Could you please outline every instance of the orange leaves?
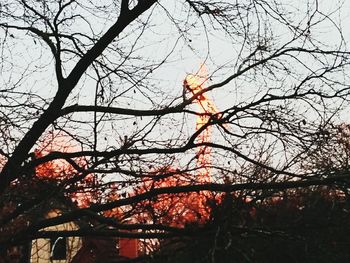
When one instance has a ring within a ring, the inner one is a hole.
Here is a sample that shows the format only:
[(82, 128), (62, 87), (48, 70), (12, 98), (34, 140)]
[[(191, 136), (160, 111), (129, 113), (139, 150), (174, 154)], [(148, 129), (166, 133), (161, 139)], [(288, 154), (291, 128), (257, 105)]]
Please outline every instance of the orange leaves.
[[(56, 179), (65, 179), (75, 173), (75, 169), (69, 164), (66, 162), (62, 160), (53, 160), (55, 161), (50, 161), (42, 164), (36, 167), (35, 172), (36, 176), (41, 177), (39, 178)], [(41, 157), (44, 156), (43, 152), (38, 151), (40, 150), (36, 150), (34, 151), (36, 159)]]
[[(139, 213), (137, 221), (143, 222), (149, 220), (149, 221), (158, 222), (173, 226), (181, 227), (187, 224), (194, 223), (203, 223), (209, 219), (210, 212), (210, 208), (208, 205), (208, 200), (212, 199), (210, 195), (204, 191), (198, 193), (196, 192), (169, 194), (162, 194), (150, 200), (146, 200), (140, 203), (138, 208), (141, 212)], [(144, 193), (159, 188), (191, 185), (193, 181), (192, 175), (184, 173), (178, 173), (174, 168), (164, 168), (159, 169), (159, 173), (155, 172), (155, 178), (148, 178), (139, 188), (135, 190), (135, 195)], [(163, 179), (158, 179), (164, 175), (166, 175)]]
[[(73, 165), (66, 160), (62, 159), (56, 159), (54, 160), (45, 162), (35, 167), (35, 174), (39, 179), (62, 181), (70, 179), (81, 175)], [(76, 144), (65, 135), (58, 134), (54, 135), (52, 133), (45, 137), (38, 148), (34, 150), (34, 158), (39, 159), (53, 152), (59, 152), (64, 153), (76, 151), (78, 148)], [(75, 181), (74, 191), (69, 194), (70, 198), (75, 202), (78, 207), (88, 207), (96, 198), (96, 194), (93, 188), (95, 181), (95, 174), (88, 174), (76, 182)], [(69, 161), (83, 169), (87, 166), (87, 161), (82, 157), (80, 158), (74, 158)]]
[[(60, 159), (55, 160), (46, 162), (37, 166), (35, 170), (35, 175), (41, 178), (52, 179), (66, 179), (75, 175), (77, 170), (70, 164), (66, 160)], [(66, 135), (58, 134), (54, 135), (49, 133), (44, 139), (38, 148), (34, 149), (34, 154), (36, 159), (40, 158), (52, 152), (60, 152), (65, 153), (74, 151), (77, 147), (69, 139)], [(79, 159), (73, 160), (78, 166), (85, 167), (85, 161), (81, 158)]]

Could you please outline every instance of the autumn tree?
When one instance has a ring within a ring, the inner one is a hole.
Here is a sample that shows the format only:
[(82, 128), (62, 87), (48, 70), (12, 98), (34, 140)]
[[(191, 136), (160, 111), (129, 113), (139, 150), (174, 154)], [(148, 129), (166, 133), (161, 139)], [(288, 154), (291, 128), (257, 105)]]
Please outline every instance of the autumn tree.
[[(349, 97), (349, 53), (342, 30), (344, 16), (342, 3), (283, 1), (199, 1), (185, 0), (167, 1), (145, 0), (96, 1), (80, 0), (2, 0), (0, 6), (0, 86), (1, 171), (0, 178), (1, 205), (13, 204), (0, 212), (0, 248), (42, 237), (59, 236), (108, 236), (142, 238), (164, 238), (199, 233), (185, 226), (177, 227), (162, 220), (162, 212), (152, 214), (152, 202), (159, 198), (180, 196), (207, 191), (214, 196), (207, 204), (210, 208), (223, 191), (247, 198), (263, 198), (285, 189), (322, 185), (348, 187), (348, 164), (344, 163), (342, 171), (305, 163), (323, 153), (330, 135), (337, 137), (328, 131), (346, 121), (345, 114)], [(78, 220), (95, 223), (89, 227), (64, 233), (41, 230), (46, 227)], [(66, 206), (65, 212), (53, 218), (35, 217), (49, 209), (53, 199)], [(206, 64), (207, 72), (197, 89), (187, 87), (186, 75), (198, 76), (201, 64)], [(62, 138), (60, 147), (37, 152), (58, 135)], [(215, 111), (203, 110), (203, 98), (210, 99), (216, 106)], [(59, 178), (52, 179), (52, 164), (61, 166)], [(165, 184), (158, 181), (172, 182), (180, 176), (182, 184)], [(210, 173), (210, 181), (202, 179), (203, 171)], [(89, 196), (89, 200), (79, 204), (79, 196)], [(199, 116), (205, 123), (194, 125)], [(22, 219), (28, 223), (14, 227)]]

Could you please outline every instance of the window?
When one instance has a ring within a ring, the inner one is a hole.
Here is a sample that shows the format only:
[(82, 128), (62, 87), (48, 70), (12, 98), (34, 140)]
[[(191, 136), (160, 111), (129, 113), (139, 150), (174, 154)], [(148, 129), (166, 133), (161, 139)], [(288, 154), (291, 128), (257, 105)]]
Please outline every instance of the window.
[(54, 238), (50, 239), (50, 259), (53, 260), (62, 260), (66, 259), (67, 249), (66, 244), (67, 242), (66, 237), (57, 237), (59, 238)]

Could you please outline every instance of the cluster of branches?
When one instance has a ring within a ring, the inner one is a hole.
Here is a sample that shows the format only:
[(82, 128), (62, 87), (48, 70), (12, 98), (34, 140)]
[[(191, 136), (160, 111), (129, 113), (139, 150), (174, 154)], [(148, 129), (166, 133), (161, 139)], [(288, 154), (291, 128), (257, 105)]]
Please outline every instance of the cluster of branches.
[[(139, 0), (103, 1), (94, 4), (90, 1), (58, 0), (43, 1), (25, 0), (4, 0), (0, 5), (0, 40), (1, 60), (0, 119), (1, 147), (0, 202), (4, 208), (0, 212), (0, 246), (13, 245), (41, 237), (64, 236), (110, 236), (140, 238), (161, 238), (195, 234), (191, 229), (175, 227), (162, 219), (168, 211), (153, 211), (152, 202), (158, 198), (207, 191), (214, 193), (241, 193), (252, 198), (260, 199), (286, 189), (330, 184), (347, 194), (349, 178), (348, 163), (349, 139), (342, 115), (349, 98), (349, 81), (346, 71), (349, 65), (349, 55), (340, 24), (335, 20), (342, 7), (324, 6), (316, 0), (305, 3), (304, 9), (298, 9), (279, 1), (173, 1)], [(174, 77), (178, 73), (185, 79), (186, 71), (173, 72), (187, 63), (185, 57), (195, 58), (199, 54), (208, 66), (210, 83), (197, 94), (189, 94), (183, 89), (181, 80)], [(193, 105), (204, 92), (215, 98), (221, 113), (209, 116), (209, 121), (196, 131), (191, 125), (197, 114)], [(63, 232), (43, 231), (47, 227), (80, 220), (95, 223), (89, 228)], [(210, 147), (211, 161), (208, 167), (198, 167), (198, 149)], [(211, 169), (211, 182), (202, 183), (197, 177), (203, 169)], [(63, 211), (55, 218), (43, 217), (54, 205)], [(209, 127), (212, 131), (212, 141), (199, 141), (200, 135)], [(171, 181), (181, 175), (181, 184), (156, 183)], [(331, 39), (322, 34), (322, 28), (330, 28)], [(136, 218), (140, 221), (132, 224), (128, 223)], [(147, 214), (145, 218), (135, 216)]]

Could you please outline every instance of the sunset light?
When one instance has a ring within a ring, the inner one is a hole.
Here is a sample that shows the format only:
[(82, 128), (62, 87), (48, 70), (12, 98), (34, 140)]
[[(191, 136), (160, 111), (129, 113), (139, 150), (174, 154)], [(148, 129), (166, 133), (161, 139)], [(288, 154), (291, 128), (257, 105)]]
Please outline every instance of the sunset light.
[(234, 1), (184, 0), (163, 1), (151, 0), (50, 0), (0, 0), (0, 263), (95, 263), (120, 262), (155, 263), (259, 263), (350, 262), (350, 34), (346, 28), (350, 23), (350, 1), (328, 1), (238, 0)]

